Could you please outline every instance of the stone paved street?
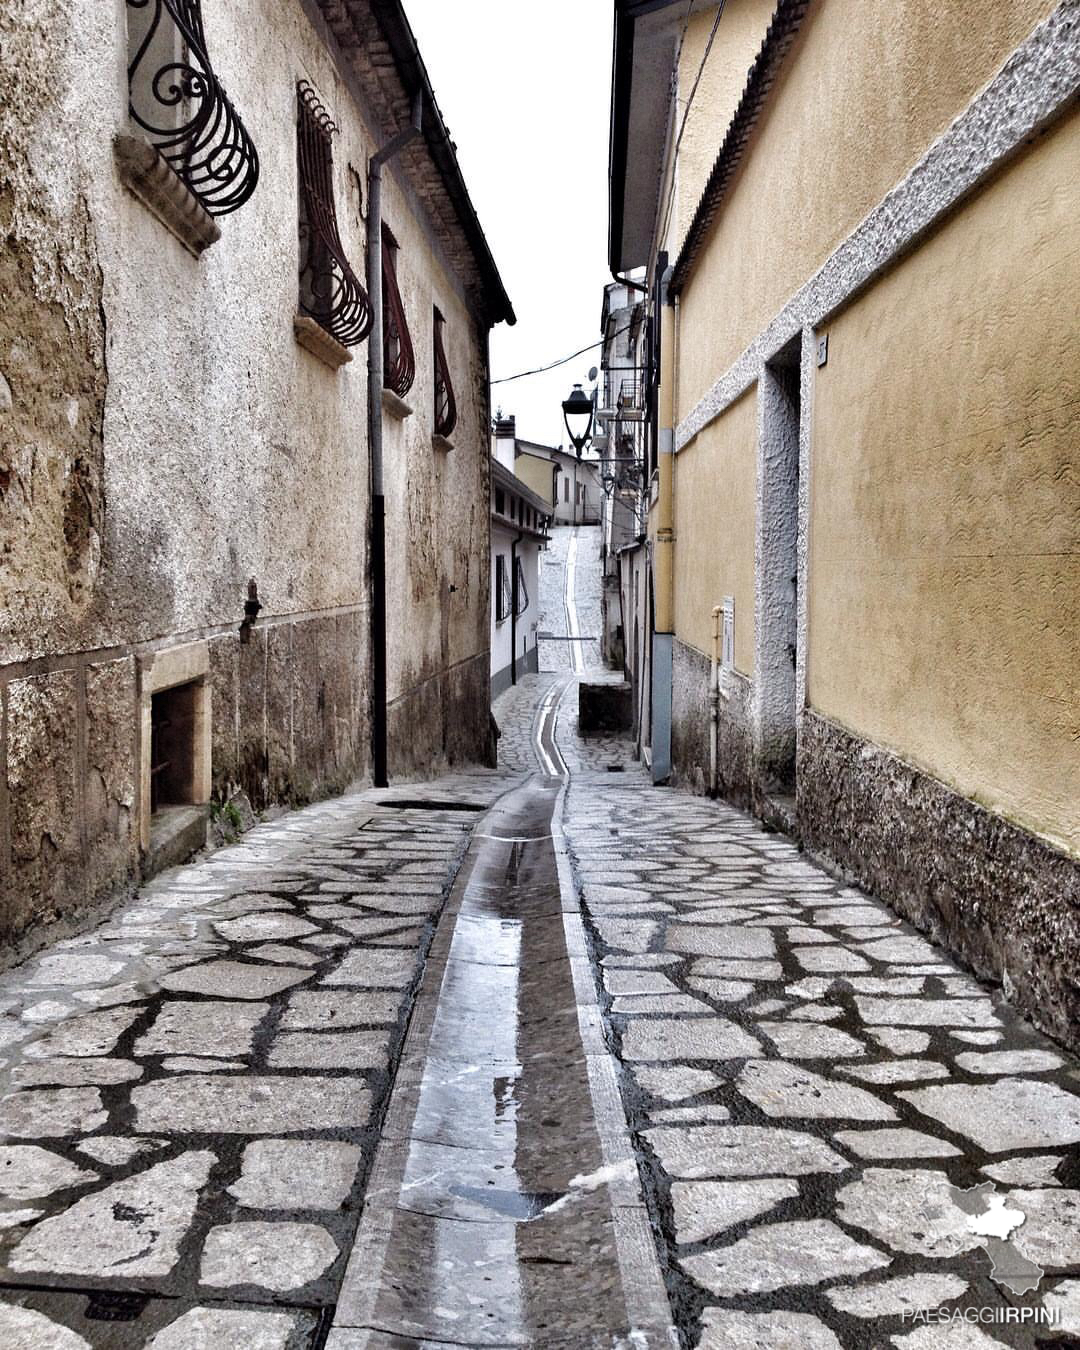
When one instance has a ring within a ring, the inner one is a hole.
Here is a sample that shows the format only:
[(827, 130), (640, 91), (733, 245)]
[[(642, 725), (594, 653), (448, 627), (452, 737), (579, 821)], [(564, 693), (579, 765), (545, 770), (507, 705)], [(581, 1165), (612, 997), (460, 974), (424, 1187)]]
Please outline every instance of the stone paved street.
[[(651, 784), (625, 740), (578, 736), (575, 679), (555, 672), (526, 677), (497, 702), (501, 768), (351, 795), (256, 826), (238, 844), (158, 878), (93, 934), (59, 943), (0, 979), (0, 1347), (365, 1350), (434, 1344), (648, 1347), (678, 1344), (775, 1350), (1067, 1345), (1080, 1331), (1080, 1072), (1075, 1062), (881, 904), (816, 868), (791, 842), (723, 804)], [(1041, 1310), (1059, 1317), (1054, 1327), (1019, 1320)], [(592, 577), (581, 567), (574, 595), (588, 595)]]
[(412, 996), (437, 919), (478, 815), (506, 785), (502, 776), (480, 770), (434, 784), (347, 796), (262, 825), (202, 863), (165, 873), (94, 933), (59, 944), (0, 979), (1, 1097), (0, 1104), (0, 1347), (20, 1346), (299, 1347), (329, 1325)]
[[(560, 639), (569, 634), (566, 602), (567, 558), (573, 543), (576, 561), (573, 578), (573, 586), (578, 632), (585, 637), (598, 639), (601, 632), (601, 578), (599, 564), (601, 533), (599, 526), (554, 526), (550, 532), (550, 542), (540, 557), (540, 633), (549, 633)], [(539, 667), (541, 672), (569, 672), (573, 670), (573, 643), (550, 638), (539, 640)], [(581, 658), (586, 668), (596, 666), (600, 660), (599, 640), (580, 643)]]
[[(621, 1082), (678, 1325), (690, 1344), (713, 1347), (965, 1347), (1075, 1343), (1055, 1335), (1080, 1336), (1080, 1090), (1078, 1063), (882, 905), (815, 868), (790, 842), (723, 804), (656, 787), (615, 743), (579, 742), (568, 709), (560, 731), (570, 775), (564, 823), (600, 972), (606, 1031), (622, 1062)], [(1042, 1307), (1061, 1317), (1057, 1326), (914, 1322), (915, 1310), (992, 1310), (1003, 1317)]]

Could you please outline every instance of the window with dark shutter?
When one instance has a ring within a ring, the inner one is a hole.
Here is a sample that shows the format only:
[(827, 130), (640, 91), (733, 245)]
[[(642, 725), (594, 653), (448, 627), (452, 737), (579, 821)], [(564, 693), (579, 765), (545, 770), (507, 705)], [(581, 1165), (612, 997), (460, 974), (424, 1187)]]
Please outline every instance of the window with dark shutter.
[(332, 137), (338, 131), (311, 86), (304, 80), (298, 84), (299, 235), (300, 245), (299, 300), (300, 310), (345, 347), (361, 343), (371, 330), (372, 317), (368, 294), (350, 265), (339, 234), (333, 192)]
[(457, 410), (450, 373), (443, 342), (443, 329), (445, 321), (440, 311), (435, 307), (433, 320), (434, 372), (434, 431), (438, 435), (448, 439), (457, 423)]
[(238, 209), (251, 197), (259, 178), (259, 159), (252, 139), (212, 69), (207, 49), (200, 0), (127, 0), (129, 104), (131, 119), (210, 216), (223, 216)]
[(382, 227), (382, 275), (384, 386), (403, 398), (412, 386), (415, 376), (415, 358), (397, 278), (396, 261), (398, 250), (396, 242), (385, 222)]

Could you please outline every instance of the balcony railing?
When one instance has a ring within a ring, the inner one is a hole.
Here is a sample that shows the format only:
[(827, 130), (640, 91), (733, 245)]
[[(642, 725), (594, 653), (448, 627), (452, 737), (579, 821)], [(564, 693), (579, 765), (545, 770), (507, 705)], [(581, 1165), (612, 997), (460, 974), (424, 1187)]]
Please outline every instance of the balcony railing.
[(618, 419), (625, 421), (641, 421), (645, 418), (647, 391), (646, 372), (641, 368), (619, 376), (618, 393), (615, 403)]
[(129, 23), (129, 99), (131, 118), (210, 216), (221, 216), (237, 210), (249, 199), (259, 180), (259, 162), (254, 143), (212, 69), (206, 46), (200, 0), (127, 0)]

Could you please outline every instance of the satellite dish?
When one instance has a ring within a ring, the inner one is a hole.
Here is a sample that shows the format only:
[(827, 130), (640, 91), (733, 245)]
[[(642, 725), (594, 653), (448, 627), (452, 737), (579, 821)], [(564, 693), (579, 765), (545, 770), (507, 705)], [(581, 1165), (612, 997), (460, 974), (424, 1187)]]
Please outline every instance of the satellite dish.
[(591, 382), (597, 378), (598, 371), (597, 367), (594, 366), (589, 369), (588, 378)]

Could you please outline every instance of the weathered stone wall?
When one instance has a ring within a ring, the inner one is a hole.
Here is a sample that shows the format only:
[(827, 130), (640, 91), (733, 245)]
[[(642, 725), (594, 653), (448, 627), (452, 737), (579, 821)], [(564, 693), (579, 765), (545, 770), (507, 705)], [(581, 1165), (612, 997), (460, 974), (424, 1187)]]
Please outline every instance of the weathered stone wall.
[(1003, 984), (1008, 994), (1041, 1029), (1075, 1047), (1080, 1044), (1080, 863), (992, 813), (894, 755), (855, 736), (825, 718), (807, 712), (801, 728), (798, 763), (798, 821), (803, 844), (811, 852), (890, 903), (902, 915), (962, 958), (978, 975)]
[(366, 614), (354, 611), (300, 623), (276, 622), (257, 626), (248, 644), (241, 644), (237, 634), (224, 635), (209, 642), (213, 708), (212, 768), (215, 797), (224, 801), (238, 789), (244, 791), (256, 811), (276, 801), (299, 805), (344, 788), (355, 779), (369, 773), (370, 713), (366, 673), (358, 657), (366, 642)]
[[(5, 238), (0, 266), (0, 536), (0, 938), (25, 945), (81, 920), (95, 904), (131, 885), (140, 873), (140, 661), (166, 645), (207, 642), (210, 656), (212, 779), (218, 797), (242, 787), (255, 806), (311, 800), (370, 773), (367, 345), (336, 372), (294, 340), (298, 288), (296, 82), (310, 80), (340, 130), (334, 141), (334, 189), (340, 234), (355, 271), (364, 276), (367, 157), (394, 127), (379, 126), (354, 71), (304, 0), (241, 0), (204, 7), (210, 57), (259, 150), (262, 177), (251, 201), (220, 221), (221, 237), (198, 260), (120, 180), (112, 140), (129, 128), (124, 0), (52, 2), (0, 11), (0, 222)], [(447, 205), (410, 177), (417, 161), (406, 156), (384, 174), (384, 212), (400, 244), (400, 278), (418, 363), (411, 419), (386, 426), (390, 696), (409, 716), (391, 720), (392, 765), (420, 774), (447, 760), (489, 757), (487, 666), (488, 436), (486, 336), (473, 285), (445, 250)], [(445, 339), (459, 410), (453, 451), (433, 448), (432, 305), (446, 316)], [(248, 645), (238, 640), (248, 579), (255, 577), (263, 609)]]
[(490, 673), (487, 653), (483, 653), (445, 671), (439, 671), (428, 680), (411, 688), (390, 704), (388, 712), (388, 762), (390, 777), (409, 779), (429, 776), (431, 763), (457, 764), (467, 760), (495, 767), (495, 743), (491, 725), (490, 700)]
[[(708, 793), (710, 785), (710, 660), (677, 637), (673, 643), (672, 666), (672, 761), (674, 782), (698, 793)], [(751, 682), (736, 673), (729, 677), (730, 697), (720, 700), (718, 725), (717, 794), (738, 805), (749, 808), (754, 795), (750, 714)]]

